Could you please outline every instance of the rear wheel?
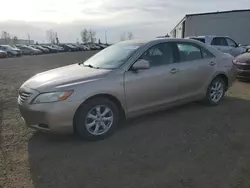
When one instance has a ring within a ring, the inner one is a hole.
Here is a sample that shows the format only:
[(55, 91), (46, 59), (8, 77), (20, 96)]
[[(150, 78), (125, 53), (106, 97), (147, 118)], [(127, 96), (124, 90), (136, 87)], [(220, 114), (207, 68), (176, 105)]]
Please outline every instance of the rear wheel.
[(118, 125), (119, 119), (119, 111), (117, 107), (113, 102), (106, 98), (100, 97), (96, 98), (94, 98), (87, 101), (80, 107), (76, 114), (75, 121), (75, 127), (76, 131), (81, 138), (88, 140), (100, 140), (105, 138), (113, 134), (115, 131)]
[(224, 80), (220, 77), (216, 77), (211, 83), (207, 89), (207, 91), (205, 99), (205, 103), (212, 106), (217, 105), (223, 100), (225, 93), (226, 89), (226, 85)]

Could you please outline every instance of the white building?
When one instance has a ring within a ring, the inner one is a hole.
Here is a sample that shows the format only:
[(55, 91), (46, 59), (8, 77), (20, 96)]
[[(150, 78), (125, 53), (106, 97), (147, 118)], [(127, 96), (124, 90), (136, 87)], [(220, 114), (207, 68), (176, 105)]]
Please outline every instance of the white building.
[(0, 39), (0, 44), (3, 44), (1, 45), (6, 44), (12, 44), (10, 45), (19, 44), (27, 45), (30, 44), (34, 44), (34, 40), (19, 39), (15, 40), (11, 39), (7, 40), (3, 39)]
[(216, 12), (196, 14), (190, 14), (185, 16), (177, 25), (171, 32), (171, 37), (178, 38), (182, 38), (190, 36), (218, 35), (221, 36), (228, 36), (232, 38), (237, 42), (243, 44), (250, 44), (250, 9), (245, 10), (234, 10), (230, 11)]

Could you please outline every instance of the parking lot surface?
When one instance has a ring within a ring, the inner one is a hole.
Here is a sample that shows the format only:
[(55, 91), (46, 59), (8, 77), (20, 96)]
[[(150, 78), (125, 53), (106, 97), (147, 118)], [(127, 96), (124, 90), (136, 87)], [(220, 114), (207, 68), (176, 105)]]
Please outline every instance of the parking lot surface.
[(57, 188), (79, 187), (84, 188), (145, 188), (159, 187), (170, 188), (250, 188), (250, 83), (236, 82), (227, 94), (225, 99), (218, 107), (208, 107), (198, 103), (194, 103), (171, 109), (165, 111), (131, 120), (122, 125), (115, 135), (102, 141), (94, 142), (83, 141), (71, 135), (56, 135), (40, 133), (27, 128), (21, 119), (17, 107), (17, 91), (21, 84), (30, 77), (38, 73), (49, 69), (82, 61), (96, 52), (75, 52), (35, 56), (27, 56), (19, 58), (13, 58), (0, 60), (0, 187), (11, 187), (44, 188), (48, 187)]

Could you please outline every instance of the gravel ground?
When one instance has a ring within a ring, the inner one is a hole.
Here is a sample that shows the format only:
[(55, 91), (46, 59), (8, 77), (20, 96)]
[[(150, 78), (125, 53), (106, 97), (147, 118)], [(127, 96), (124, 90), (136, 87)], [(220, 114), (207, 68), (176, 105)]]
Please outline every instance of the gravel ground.
[(17, 91), (23, 81), (39, 72), (49, 69), (77, 62), (88, 57), (95, 52), (78, 52), (74, 53), (67, 53), (25, 57), (0, 60), (0, 168), (0, 188), (11, 187), (44, 188), (48, 187), (55, 188), (79, 187), (84, 188), (150, 188), (154, 187), (175, 188), (250, 188), (250, 182), (250, 100), (250, 83), (236, 82), (227, 94), (226, 99), (218, 107), (207, 107), (198, 103), (194, 103), (147, 116), (128, 121), (115, 135), (105, 140), (97, 142), (84, 142), (70, 135), (55, 135), (39, 133), (27, 128), (21, 120), (17, 107)]

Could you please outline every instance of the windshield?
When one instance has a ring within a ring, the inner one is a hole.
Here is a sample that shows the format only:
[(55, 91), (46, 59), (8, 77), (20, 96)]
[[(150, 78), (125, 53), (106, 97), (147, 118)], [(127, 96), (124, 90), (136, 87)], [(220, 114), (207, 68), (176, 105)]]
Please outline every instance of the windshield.
[(138, 49), (139, 45), (137, 44), (122, 43), (118, 43), (118, 44), (113, 45), (105, 49), (93, 56), (83, 63), (87, 66), (90, 65), (93, 67), (104, 69), (112, 69), (119, 68), (134, 52)]

